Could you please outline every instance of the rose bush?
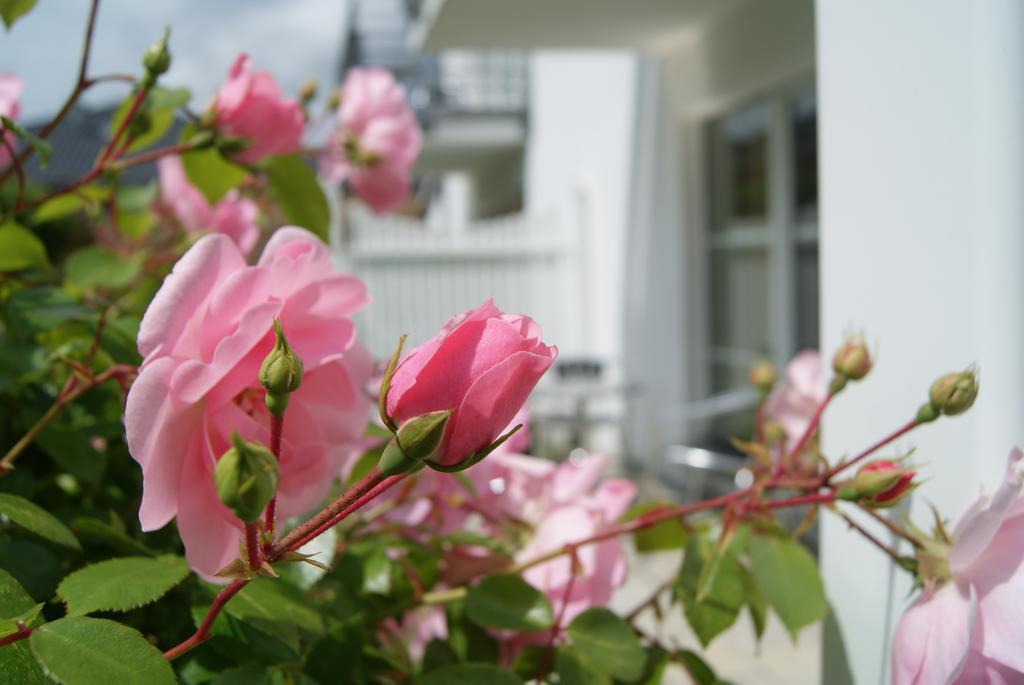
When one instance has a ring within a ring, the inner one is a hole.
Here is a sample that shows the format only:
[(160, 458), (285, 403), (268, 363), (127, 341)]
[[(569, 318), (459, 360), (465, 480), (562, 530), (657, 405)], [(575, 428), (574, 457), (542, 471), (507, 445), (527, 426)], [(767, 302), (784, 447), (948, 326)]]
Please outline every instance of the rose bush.
[(211, 577), (237, 556), (243, 526), (216, 497), (211, 474), (216, 461), (228, 449), (233, 431), (246, 439), (267, 442), (269, 421), (256, 371), (273, 345), (273, 320), (277, 318), (306, 367), (305, 378), (289, 408), (281, 461), (279, 504), (283, 516), (305, 513), (319, 502), (363, 433), (370, 401), (363, 390), (372, 372), (372, 359), (356, 338), (351, 316), (369, 301), (360, 280), (334, 272), (326, 247), (313, 236), (295, 227), (277, 230), (255, 266), (247, 265), (238, 247), (225, 236), (213, 234), (200, 239), (183, 257), (156, 295), (141, 324), (137, 346), (144, 359), (128, 397), (125, 418), (129, 450), (143, 468), (144, 485), (139, 517), (143, 530), (156, 530), (176, 517), (189, 564), (204, 576)]

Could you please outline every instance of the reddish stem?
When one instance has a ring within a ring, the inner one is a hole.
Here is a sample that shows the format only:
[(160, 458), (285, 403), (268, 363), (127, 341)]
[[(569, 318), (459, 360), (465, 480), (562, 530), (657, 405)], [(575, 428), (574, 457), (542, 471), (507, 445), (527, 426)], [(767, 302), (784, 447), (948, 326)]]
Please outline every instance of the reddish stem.
[[(408, 476), (408, 472), (385, 477), (376, 474), (369, 488), (365, 490), (348, 502), (349, 503), (329, 517), (322, 517), (318, 515), (290, 533), (277, 548), (274, 558), (278, 558), (286, 552), (295, 551), (342, 521), (356, 511), (360, 509), (388, 489)], [(320, 519), (316, 525), (312, 525), (316, 519)]]
[(822, 483), (828, 483), (835, 475), (861, 461), (882, 447), (895, 440), (917, 427), (921, 423), (915, 418), (893, 432), (879, 440), (848, 461), (838, 464), (827, 471), (822, 478)]
[(902, 560), (898, 554), (849, 516), (833, 506), (831, 510), (838, 515), (847, 523), (848, 527), (857, 531), (876, 547), (898, 564), (902, 564)]
[[(271, 415), (270, 445), (270, 449), (275, 458), (280, 462), (281, 448), (283, 429), (283, 415)], [(273, 541), (275, 533), (276, 501), (276, 493), (266, 507), (264, 527), (267, 532), (268, 538), (268, 545)]]
[(804, 448), (811, 437), (818, 428), (822, 414), (835, 395), (831, 391), (818, 406), (803, 434), (790, 452), (782, 458), (776, 468), (775, 475), (783, 473), (790, 466), (797, 456)]
[(250, 569), (255, 570), (261, 567), (260, 549), (257, 524), (254, 522), (245, 524), (245, 540), (248, 562)]
[(0, 638), (0, 646), (8, 645), (29, 637), (35, 629), (26, 626), (22, 623), (18, 622), (18, 630)]
[(214, 600), (201, 623), (194, 634), (183, 642), (167, 651), (163, 655), (166, 660), (171, 661), (197, 647), (210, 637), (209, 631), (217, 617), (224, 608), (228, 601), (249, 583), (249, 580), (239, 579), (222, 589)]
[(102, 168), (105, 163), (113, 157), (119, 141), (139, 111), (149, 92), (150, 88), (146, 86), (140, 86), (137, 91), (132, 101), (126, 114), (119, 123), (119, 125), (108, 144), (97, 158), (94, 164), (94, 168)]

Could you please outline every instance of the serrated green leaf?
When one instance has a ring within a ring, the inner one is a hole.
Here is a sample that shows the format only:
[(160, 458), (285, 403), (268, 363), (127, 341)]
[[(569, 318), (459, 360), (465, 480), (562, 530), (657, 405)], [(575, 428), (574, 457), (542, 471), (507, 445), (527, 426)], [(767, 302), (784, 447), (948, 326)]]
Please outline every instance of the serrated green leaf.
[(45, 245), (30, 231), (13, 221), (9, 221), (0, 226), (0, 272), (17, 271), (33, 268), (45, 268), (49, 266)]
[(473, 621), (481, 626), (498, 629), (531, 632), (552, 627), (554, 618), (551, 605), (547, 597), (517, 575), (498, 574), (487, 577), (468, 591), (466, 602), (466, 614)]
[(490, 685), (522, 685), (522, 680), (513, 674), (493, 664), (481, 663), (466, 663), (444, 667), (433, 671), (415, 679), (415, 685), (479, 685), (483, 683)]
[[(670, 519), (634, 532), (634, 541), (637, 551), (643, 553), (648, 552), (678, 549), (685, 547), (688, 537), (688, 531), (679, 519)], [(643, 502), (632, 507), (619, 519), (625, 522), (635, 519), (647, 513), (671, 506), (667, 503), (657, 502)]]
[(61, 561), (48, 544), (34, 540), (13, 540), (0, 543), (0, 568), (9, 573), (37, 601), (45, 601), (51, 598), (61, 575)]
[(704, 566), (712, 557), (712, 543), (698, 534), (690, 535), (682, 566), (675, 587), (677, 596), (682, 599), (685, 617), (703, 646), (707, 647), (714, 638), (734, 623), (744, 602), (743, 586), (739, 574), (739, 563), (731, 552), (723, 557), (706, 597), (700, 602), (696, 600), (698, 582)]
[(72, 617), (58, 620), (41, 626), (28, 639), (32, 652), (48, 674), (65, 685), (94, 685), (98, 683), (115, 683), (119, 685), (174, 685), (176, 681), (173, 670), (160, 651), (148, 642), (138, 631), (113, 621), (86, 617)]
[(220, 200), (226, 193), (240, 184), (249, 173), (246, 169), (224, 159), (216, 149), (186, 152), (181, 157), (188, 180), (203, 194), (207, 201), (213, 204)]
[[(218, 616), (211, 628), (212, 637), (208, 644), (214, 649), (234, 661), (244, 663), (252, 662), (269, 664), (295, 661), (299, 657), (300, 641), (298, 630), (292, 625), (279, 622), (272, 622), (253, 617), (242, 620), (224, 611)], [(193, 621), (198, 626), (205, 616), (208, 609), (207, 605), (192, 608)]]
[(80, 544), (73, 534), (61, 521), (45, 510), (26, 499), (18, 496), (0, 492), (0, 514), (4, 515), (13, 523), (57, 544), (76, 550), (81, 551)]
[[(45, 685), (50, 682), (41, 669), (32, 655), (26, 642), (23, 641), (0, 648), (0, 682), (33, 685)], [(0, 616), (17, 616), (31, 611), (36, 604), (34, 600), (11, 575), (0, 569)], [(0, 634), (9, 632), (3, 629)], [(43, 619), (37, 619), (37, 624)]]
[(91, 536), (105, 542), (121, 553), (136, 555), (157, 556), (154, 552), (140, 542), (132, 538), (122, 531), (99, 519), (80, 517), (72, 521), (72, 529), (79, 535)]
[(765, 599), (782, 621), (794, 641), (801, 628), (823, 618), (828, 610), (823, 586), (816, 562), (807, 550), (799, 543), (787, 536), (774, 534), (759, 534), (751, 537), (749, 551), (752, 572)]
[(325, 241), (328, 241), (329, 210), (326, 198), (313, 170), (299, 157), (295, 155), (271, 157), (266, 169), (271, 197), (281, 208), (290, 223), (307, 229)]
[(99, 611), (127, 611), (158, 600), (171, 589), (187, 577), (189, 568), (184, 558), (168, 555), (156, 558), (142, 557), (130, 557), (111, 559), (87, 566), (67, 576), (57, 588), (57, 594), (66, 603), (68, 616), (77, 616)]
[(8, 31), (18, 19), (33, 8), (38, 0), (0, 0), (0, 15)]
[(643, 672), (646, 661), (646, 655), (637, 637), (626, 621), (606, 608), (596, 607), (587, 610), (575, 617), (566, 630), (571, 643), (587, 662), (599, 672), (608, 674), (617, 679), (628, 681), (636, 680)]
[(558, 649), (555, 659), (555, 669), (559, 677), (559, 685), (612, 685), (612, 679), (609, 675), (600, 671), (586, 660), (579, 650), (570, 645), (563, 645)]
[(125, 257), (99, 247), (92, 246), (80, 249), (71, 254), (65, 263), (65, 284), (70, 289), (81, 291), (99, 288), (122, 288), (130, 285), (141, 272), (142, 264), (138, 259)]
[(0, 618), (0, 637), (18, 631), (18, 624), (31, 625), (39, 616), (45, 604), (39, 603), (29, 609), (19, 614)]

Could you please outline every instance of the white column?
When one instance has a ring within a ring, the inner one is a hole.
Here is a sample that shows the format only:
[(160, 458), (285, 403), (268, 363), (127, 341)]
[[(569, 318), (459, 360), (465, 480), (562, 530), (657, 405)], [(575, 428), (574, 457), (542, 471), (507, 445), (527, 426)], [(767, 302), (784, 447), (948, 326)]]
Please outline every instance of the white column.
[[(915, 457), (929, 479), (914, 502), (911, 516), (922, 525), (929, 524), (926, 500), (936, 503), (945, 514), (955, 518), (983, 483), (996, 484), (1011, 446), (1024, 442), (1024, 89), (1024, 4), (1015, 0), (903, 0), (817, 0), (817, 30), (820, 126), (822, 349), (834, 350), (847, 328), (863, 329), (879, 351), (876, 369), (866, 381), (849, 387), (828, 415), (823, 431), (825, 452), (833, 458), (852, 453), (911, 417), (935, 376), (977, 362), (981, 369), (981, 395), (967, 416), (941, 420), (898, 442), (901, 448), (918, 447)], [(889, 584), (890, 564), (827, 515), (822, 524), (822, 566), (856, 684), (888, 682), (887, 649), (891, 629), (904, 605), (909, 583)]]

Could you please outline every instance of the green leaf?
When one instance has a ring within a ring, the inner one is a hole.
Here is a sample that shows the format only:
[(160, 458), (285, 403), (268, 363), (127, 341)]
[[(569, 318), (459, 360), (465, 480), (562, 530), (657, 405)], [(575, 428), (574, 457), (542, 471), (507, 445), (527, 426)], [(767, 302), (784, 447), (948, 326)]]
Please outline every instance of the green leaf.
[[(679, 519), (670, 519), (634, 532), (634, 540), (637, 551), (643, 553), (648, 552), (678, 549), (685, 547), (688, 537), (688, 533), (685, 527)], [(633, 520), (647, 513), (672, 506), (663, 502), (645, 502), (633, 506), (620, 518), (623, 522)]]
[(579, 652), (585, 661), (599, 672), (608, 674), (617, 679), (628, 681), (636, 680), (643, 672), (646, 661), (646, 654), (637, 637), (625, 620), (606, 608), (596, 607), (587, 610), (577, 616), (568, 626), (567, 633), (572, 644)]
[(807, 550), (799, 543), (784, 535), (760, 534), (751, 538), (749, 548), (752, 571), (765, 598), (780, 618), (794, 641), (801, 628), (823, 618), (828, 610), (823, 586), (816, 562)]
[[(176, 109), (188, 103), (191, 95), (187, 88), (170, 89), (156, 87), (146, 96), (146, 101), (141, 109), (149, 119), (149, 125), (145, 132), (138, 135), (126, 151), (133, 152), (142, 150), (155, 144), (165, 135), (173, 122)], [(109, 133), (111, 138), (119, 127), (135, 97), (135, 93), (131, 93), (119, 106), (110, 122)]]
[(270, 194), (273, 200), (280, 206), (288, 220), (293, 224), (308, 229), (323, 240), (327, 242), (330, 215), (327, 200), (313, 170), (299, 157), (295, 155), (271, 157), (266, 169)]
[(57, 594), (67, 604), (67, 616), (77, 616), (99, 611), (127, 611), (158, 600), (188, 575), (189, 567), (183, 558), (171, 555), (156, 558), (142, 557), (130, 557), (111, 559), (87, 566), (67, 576), (57, 588)]
[(39, 158), (41, 168), (45, 168), (52, 154), (52, 145), (47, 141), (39, 137), (22, 127), (6, 116), (0, 116), (0, 121), (5, 129), (11, 132), (17, 137), (34, 149), (36, 154)]
[(213, 149), (194, 151), (181, 155), (186, 174), (190, 182), (199, 189), (210, 204), (216, 203), (230, 190), (238, 186), (248, 174), (247, 170), (224, 159), (217, 150)]
[(703, 646), (707, 647), (714, 638), (734, 623), (744, 602), (744, 595), (739, 563), (731, 551), (720, 560), (718, 570), (703, 601), (698, 602), (696, 598), (699, 579), (703, 569), (713, 556), (713, 544), (702, 536), (695, 534), (690, 536), (685, 553), (682, 567), (675, 586), (677, 596), (682, 599), (686, 618)]
[(323, 633), (324, 624), (319, 611), (308, 602), (300, 591), (285, 583), (271, 579), (259, 579), (247, 585), (227, 606), (226, 612), (245, 621), (258, 620), (285, 623), (312, 633)]
[(123, 531), (95, 518), (80, 517), (73, 520), (71, 526), (74, 531), (80, 536), (86, 536), (98, 539), (106, 543), (119, 552), (134, 555), (142, 554), (149, 556), (157, 556), (154, 552), (140, 542), (130, 537)]
[(37, 0), (0, 0), (0, 15), (7, 29), (11, 28), (14, 22), (33, 8)]
[(466, 663), (443, 667), (415, 679), (415, 685), (479, 685), (483, 683), (490, 685), (522, 685), (523, 681), (513, 674), (492, 664), (482, 663)]
[(555, 669), (558, 674), (560, 685), (612, 685), (612, 678), (607, 674), (602, 672), (588, 662), (578, 650), (569, 645), (564, 645), (558, 649), (555, 660)]
[(236, 668), (233, 668), (222, 672), (216, 679), (212, 681), (212, 685), (273, 685), (275, 672), (265, 667), (253, 665), (247, 665)]
[(755, 578), (749, 570), (741, 565), (740, 576), (744, 589), (747, 608), (750, 613), (756, 639), (760, 641), (764, 633), (767, 620), (767, 604)]
[(73, 534), (61, 521), (45, 510), (26, 499), (18, 496), (0, 492), (0, 514), (4, 515), (14, 523), (50, 541), (75, 550), (81, 550), (80, 544)]
[(61, 575), (61, 560), (52, 550), (50, 546), (34, 540), (13, 540), (0, 543), (0, 567), (16, 579), (21, 585), (37, 601), (46, 601), (52, 597)]
[[(218, 616), (211, 628), (212, 637), (209, 644), (212, 648), (236, 662), (254, 662), (271, 664), (294, 661), (299, 657), (300, 642), (297, 629), (292, 625), (272, 622), (256, 618), (248, 618), (244, 621), (224, 611)], [(193, 622), (198, 626), (207, 613), (208, 606), (192, 607)]]
[(66, 685), (93, 685), (97, 683), (115, 683), (119, 685), (174, 685), (176, 681), (173, 670), (160, 651), (146, 640), (138, 631), (113, 621), (86, 617), (73, 617), (58, 620), (44, 625), (32, 633), (28, 640), (33, 653), (48, 675)]
[(76, 251), (70, 255), (65, 264), (65, 284), (69, 289), (81, 291), (99, 288), (122, 288), (130, 285), (141, 272), (141, 262), (137, 259), (124, 257), (99, 247), (87, 247)]
[(696, 685), (726, 685), (717, 676), (711, 667), (697, 654), (690, 650), (683, 649), (678, 652), (677, 658), (688, 674)]
[(87, 437), (82, 431), (60, 423), (51, 423), (37, 437), (36, 444), (53, 459), (58, 467), (87, 482), (94, 485), (100, 482), (106, 467), (106, 456), (93, 448)]
[(546, 596), (517, 575), (490, 575), (468, 591), (466, 602), (466, 613), (471, 620), (482, 626), (499, 629), (531, 632), (552, 627), (554, 618), (551, 605)]
[(49, 266), (46, 250), (42, 242), (30, 231), (11, 220), (0, 226), (0, 272), (16, 271), (32, 268), (45, 268)]
[[(50, 683), (32, 655), (25, 640), (0, 648), (0, 682), (30, 685), (42, 685)], [(12, 576), (0, 569), (0, 616), (9, 617), (19, 616), (31, 611), (37, 605), (33, 599)], [(0, 635), (9, 631), (0, 629)], [(36, 619), (37, 626), (42, 619)]]

